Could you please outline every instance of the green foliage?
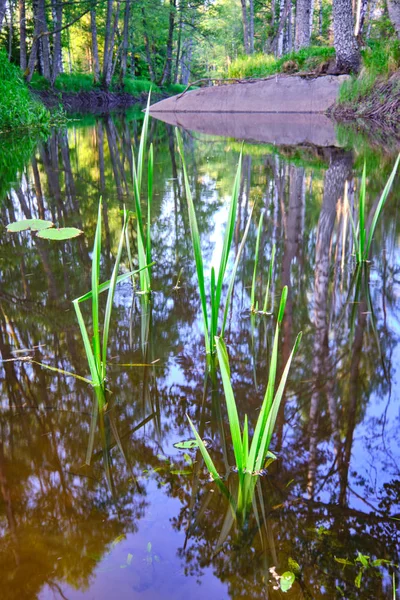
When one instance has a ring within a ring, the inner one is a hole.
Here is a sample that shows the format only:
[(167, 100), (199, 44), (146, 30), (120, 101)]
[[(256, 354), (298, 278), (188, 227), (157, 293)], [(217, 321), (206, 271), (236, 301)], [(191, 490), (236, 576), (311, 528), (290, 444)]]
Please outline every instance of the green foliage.
[(39, 131), (34, 135), (24, 135), (20, 132), (16, 133), (0, 134), (0, 199), (5, 198), (10, 186), (17, 183), (19, 179), (19, 175), (28, 162), (41, 135)]
[[(149, 117), (150, 97), (149, 93), (145, 116), (141, 134), (136, 166), (134, 159), (132, 162), (133, 186), (135, 205), (137, 228), (138, 258), (138, 262), (140, 270), (140, 285), (142, 294), (150, 294), (151, 290), (151, 273), (150, 268), (146, 268), (151, 262), (151, 209), (153, 189), (153, 144), (150, 145), (148, 160), (148, 186), (147, 209), (147, 227), (145, 231), (141, 202), (141, 196), (144, 165), (144, 154), (146, 147), (148, 132)], [(127, 245), (130, 261), (131, 262), (128, 238), (127, 236)]]
[[(241, 429), (236, 402), (231, 382), (229, 359), (225, 344), (220, 336), (215, 338), (217, 353), (222, 379), (236, 466), (239, 475), (239, 479), (245, 497), (252, 497), (251, 489), (255, 484), (255, 476), (250, 483), (247, 476), (257, 475), (265, 465), (278, 413), (292, 361), (301, 340), (301, 333), (297, 336), (294, 346), (284, 369), (278, 388), (275, 393), (275, 386), (278, 367), (278, 345), (287, 297), (287, 286), (282, 293), (274, 339), (267, 388), (250, 445), (247, 415), (245, 416), (243, 429)], [(189, 422), (207, 467), (214, 479), (218, 480), (220, 477), (209, 453), (190, 419)]]
[(159, 87), (153, 83), (148, 80), (132, 78), (124, 78), (123, 87), (123, 91), (130, 94), (134, 96), (138, 96), (143, 93), (148, 93), (151, 91), (156, 93), (161, 91)]
[(93, 76), (89, 74), (76, 72), (71, 74), (65, 73), (60, 74), (56, 79), (54, 86), (56, 90), (64, 92), (85, 92), (90, 91), (97, 87), (94, 83)]
[(353, 233), (353, 241), (355, 249), (356, 259), (358, 263), (369, 260), (370, 250), (377, 224), (388, 197), (394, 181), (400, 161), (400, 155), (399, 153), (391, 174), (384, 188), (372, 217), (372, 221), (367, 236), (366, 223), (366, 167), (365, 162), (363, 171), (360, 190), (358, 218), (358, 223), (356, 227), (349, 205), (348, 201), (347, 182), (345, 190), (345, 203), (347, 207)]
[(37, 72), (34, 72), (31, 80), (29, 85), (31, 89), (38, 91), (45, 91), (50, 89), (51, 85), (49, 81)]
[(255, 54), (252, 56), (244, 56), (238, 58), (229, 65), (227, 76), (231, 78), (259, 78), (266, 77), (290, 68), (290, 72), (307, 71), (314, 70), (321, 64), (334, 57), (335, 53), (333, 47), (323, 46), (311, 46), (307, 48), (303, 48), (297, 52), (289, 53), (277, 59), (274, 55), (262, 54)]
[[(197, 274), (199, 293), (201, 302), (206, 351), (207, 355), (215, 355), (214, 341), (219, 330), (222, 337), (224, 336), (229, 306), (232, 295), (235, 276), (248, 232), (251, 220), (252, 211), (250, 214), (241, 243), (238, 250), (229, 283), (224, 304), (222, 300), (224, 282), (236, 219), (241, 174), (242, 152), (240, 156), (233, 188), (231, 201), (217, 277), (213, 266), (211, 270), (210, 295), (210, 308), (208, 306), (205, 282), (205, 271), (195, 209), (188, 178), (183, 148), (183, 142), (178, 129), (177, 131), (178, 149), (182, 162), (185, 189), (188, 206), (190, 230)], [(223, 307), (223, 320), (220, 326), (220, 312)]]
[(10, 64), (4, 51), (0, 51), (0, 132), (8, 129), (25, 128), (44, 128), (49, 124), (50, 118), (50, 114), (45, 107), (34, 99), (25, 83), (19, 70), (15, 65)]
[(359, 75), (343, 83), (339, 92), (339, 103), (349, 103), (356, 104), (365, 99), (370, 95), (377, 82), (387, 79), (393, 73), (400, 68), (400, 41), (397, 39), (378, 39), (380, 40), (373, 39), (369, 40), (367, 45), (362, 52), (362, 59), (363, 67)]

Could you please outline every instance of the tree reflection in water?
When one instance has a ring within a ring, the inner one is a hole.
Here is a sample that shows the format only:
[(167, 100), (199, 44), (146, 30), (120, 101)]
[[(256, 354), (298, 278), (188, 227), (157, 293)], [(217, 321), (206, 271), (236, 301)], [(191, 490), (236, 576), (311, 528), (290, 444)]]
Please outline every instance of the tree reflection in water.
[[(121, 598), (147, 593), (168, 595), (172, 581), (174, 598), (213, 592), (214, 597), (255, 598), (282, 597), (268, 571), (273, 565), (281, 575), (295, 560), (301, 569), (287, 598), (389, 598), (391, 582), (372, 569), (365, 572), (360, 592), (354, 582), (359, 570), (353, 564), (343, 569), (334, 557), (354, 560), (358, 553), (399, 563), (398, 525), (400, 484), (398, 464), (398, 376), (395, 369), (399, 354), (398, 313), (399, 276), (396, 208), (399, 192), (395, 189), (376, 234), (374, 262), (354, 278), (350, 231), (343, 207), (344, 180), (357, 192), (361, 160), (357, 150), (296, 151), (246, 145), (234, 245), (236, 252), (251, 208), (255, 203), (254, 220), (238, 275), (229, 318), (228, 346), (239, 412), (255, 422), (266, 384), (273, 320), (257, 315), (252, 333), (249, 296), (259, 211), (265, 209), (266, 234), (261, 237), (260, 272), (265, 279), (272, 245), (277, 244), (273, 290), (275, 300), (286, 283), (290, 291), (282, 333), (282, 366), (286, 361), (297, 331), (304, 330), (303, 342), (295, 362), (279, 416), (273, 446), (279, 458), (257, 482), (252, 510), (245, 521), (233, 520), (229, 502), (208, 479), (200, 456), (175, 450), (173, 444), (189, 435), (186, 411), (204, 436), (211, 439), (213, 459), (225, 473), (233, 463), (227, 418), (219, 384), (204, 383), (205, 365), (199, 306), (182, 182), (171, 127), (153, 122), (151, 134), (155, 147), (154, 225), (154, 294), (150, 304), (134, 296), (128, 281), (117, 288), (110, 344), (110, 385), (114, 400), (102, 438), (97, 431), (91, 465), (85, 464), (92, 405), (91, 391), (84, 383), (65, 375), (51, 373), (30, 362), (9, 360), (23, 355), (85, 376), (86, 361), (70, 300), (90, 288), (90, 264), (99, 195), (104, 199), (103, 281), (109, 276), (122, 221), (121, 207), (133, 207), (131, 191), (131, 143), (137, 145), (141, 124), (133, 118), (107, 116), (90, 125), (53, 132), (48, 141), (40, 143), (17, 183), (10, 181), (0, 208), (0, 349), (2, 361), (0, 368), (0, 517), (2, 592), (5, 598), (40, 598), (52, 589), (55, 597), (75, 597), (72, 590), (91, 591), (98, 581), (106, 587), (109, 567)], [(218, 215), (230, 193), (239, 146), (230, 141), (185, 134), (186, 154), (205, 260), (212, 261)], [(11, 221), (35, 216), (84, 229), (85, 236), (57, 245), (35, 239), (29, 234), (8, 237), (2, 227)], [(393, 163), (391, 157), (384, 156), (370, 172), (369, 187), (371, 206), (380, 192)], [(161, 565), (143, 566), (150, 536)], [(111, 416), (118, 430), (126, 460), (109, 434)], [(134, 556), (135, 568), (120, 569), (122, 548)], [(122, 366), (157, 361), (151, 367)], [(228, 484), (234, 487), (235, 473), (229, 474)], [(174, 289), (181, 268), (180, 289)], [(107, 451), (109, 474), (103, 467)], [(129, 234), (135, 245), (135, 228)]]

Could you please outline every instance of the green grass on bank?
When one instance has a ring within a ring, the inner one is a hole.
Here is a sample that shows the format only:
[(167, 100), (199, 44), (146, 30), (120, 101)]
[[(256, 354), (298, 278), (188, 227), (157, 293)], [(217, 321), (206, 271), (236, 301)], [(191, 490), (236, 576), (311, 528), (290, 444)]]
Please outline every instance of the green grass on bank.
[[(124, 92), (130, 94), (135, 97), (139, 97), (142, 94), (148, 94), (151, 89), (153, 93), (166, 93), (171, 95), (180, 93), (184, 90), (186, 86), (178, 84), (173, 84), (161, 88), (148, 80), (136, 78), (125, 78), (121, 88), (119, 77), (115, 77), (113, 81), (110, 90), (112, 92)], [(100, 84), (95, 83), (91, 74), (85, 73), (75, 72), (70, 74), (66, 73), (60, 74), (57, 78), (54, 85), (54, 89), (60, 92), (70, 93), (87, 92), (100, 89)], [(32, 78), (31, 85), (32, 89), (39, 91), (51, 90), (50, 83), (36, 72)]]
[(50, 113), (44, 106), (33, 98), (28, 88), (24, 82), (19, 69), (14, 65), (10, 64), (4, 51), (0, 51), (0, 132), (12, 129), (20, 129), (33, 127), (38, 128), (44, 127), (48, 125), (50, 121)]
[(230, 64), (227, 73), (227, 77), (240, 79), (249, 78), (260, 78), (267, 77), (279, 72), (284, 72), (293, 73), (303, 71), (313, 71), (335, 56), (334, 48), (326, 46), (312, 46), (307, 48), (303, 48), (297, 52), (290, 53), (278, 58), (273, 55), (265, 54), (256, 54), (252, 56), (239, 57)]
[(400, 69), (400, 40), (394, 39), (389, 39), (385, 41), (379, 40), (369, 40), (367, 46), (362, 52), (362, 68), (358, 76), (342, 84), (339, 94), (339, 104), (354, 104), (363, 100), (369, 96), (376, 85), (389, 79), (391, 75)]

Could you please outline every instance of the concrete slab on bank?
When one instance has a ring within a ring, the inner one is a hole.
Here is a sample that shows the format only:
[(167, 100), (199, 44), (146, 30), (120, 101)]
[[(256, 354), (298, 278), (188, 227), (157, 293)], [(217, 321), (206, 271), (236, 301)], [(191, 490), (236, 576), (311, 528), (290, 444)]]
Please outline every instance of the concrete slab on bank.
[(151, 106), (149, 111), (155, 116), (161, 112), (178, 113), (188, 112), (201, 113), (324, 113), (333, 105), (338, 96), (339, 87), (349, 76), (345, 75), (335, 76), (330, 75), (311, 78), (296, 76), (287, 76), (277, 75), (264, 80), (245, 81), (238, 83), (215, 86), (189, 91), (163, 100)]

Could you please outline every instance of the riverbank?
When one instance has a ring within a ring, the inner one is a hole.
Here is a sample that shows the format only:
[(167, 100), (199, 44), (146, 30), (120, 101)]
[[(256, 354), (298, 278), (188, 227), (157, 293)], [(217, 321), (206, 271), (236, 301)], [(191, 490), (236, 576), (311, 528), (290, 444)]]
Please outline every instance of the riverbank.
[(328, 112), (329, 115), (334, 117), (338, 122), (352, 122), (357, 121), (360, 127), (366, 128), (373, 127), (382, 127), (388, 130), (393, 134), (400, 138), (400, 70), (398, 70), (388, 80), (382, 79), (377, 79), (372, 87), (368, 90), (368, 94), (358, 94), (353, 98), (348, 100), (339, 98), (339, 100)]
[(90, 74), (82, 73), (62, 73), (55, 81), (53, 86), (41, 76), (35, 75), (29, 87), (33, 93), (47, 108), (53, 108), (61, 105), (68, 112), (91, 112), (95, 113), (128, 108), (139, 103), (144, 104), (147, 100), (148, 95), (151, 91), (152, 98), (158, 101), (164, 98), (181, 93), (185, 90), (185, 86), (178, 84), (173, 84), (161, 87), (145, 79), (133, 78), (125, 78), (122, 83), (118, 80), (114, 80), (108, 90), (102, 89), (99, 84), (95, 82)]

